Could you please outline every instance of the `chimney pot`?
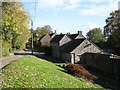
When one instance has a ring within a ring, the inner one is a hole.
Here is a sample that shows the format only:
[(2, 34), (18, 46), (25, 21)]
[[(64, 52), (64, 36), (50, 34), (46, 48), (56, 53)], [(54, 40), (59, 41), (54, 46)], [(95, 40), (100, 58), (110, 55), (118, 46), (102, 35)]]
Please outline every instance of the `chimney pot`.
[(69, 32), (67, 33), (66, 34), (66, 35), (70, 35), (70, 32)]
[(62, 35), (62, 33), (59, 34)]
[(56, 29), (55, 32), (56, 34)]
[(82, 31), (78, 31), (78, 34), (81, 35), (82, 35)]

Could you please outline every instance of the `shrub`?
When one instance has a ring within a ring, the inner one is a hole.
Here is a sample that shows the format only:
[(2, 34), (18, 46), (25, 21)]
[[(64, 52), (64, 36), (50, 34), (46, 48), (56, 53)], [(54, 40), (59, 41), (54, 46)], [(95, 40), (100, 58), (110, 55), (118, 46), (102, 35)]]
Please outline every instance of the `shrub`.
[(2, 41), (2, 48), (0, 48), (1, 50), (0, 51), (2, 51), (2, 53), (1, 57), (9, 56), (9, 50), (11, 46), (10, 43), (6, 42), (7, 41)]
[(73, 64), (68, 64), (66, 67), (68, 73), (69, 73), (75, 76), (84, 78), (85, 79), (88, 81), (92, 81), (90, 82), (95, 83), (93, 81), (95, 78), (95, 76), (89, 73), (86, 69), (79, 65)]
[(7, 49), (2, 49), (2, 57), (10, 56), (9, 55), (9, 50)]

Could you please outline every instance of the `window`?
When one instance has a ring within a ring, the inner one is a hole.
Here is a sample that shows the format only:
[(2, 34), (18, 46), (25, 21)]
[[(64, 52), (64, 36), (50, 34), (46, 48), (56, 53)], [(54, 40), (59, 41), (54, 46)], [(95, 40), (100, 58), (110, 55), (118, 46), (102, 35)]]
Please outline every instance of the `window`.
[(84, 48), (88, 47), (92, 44), (88, 44), (84, 46)]

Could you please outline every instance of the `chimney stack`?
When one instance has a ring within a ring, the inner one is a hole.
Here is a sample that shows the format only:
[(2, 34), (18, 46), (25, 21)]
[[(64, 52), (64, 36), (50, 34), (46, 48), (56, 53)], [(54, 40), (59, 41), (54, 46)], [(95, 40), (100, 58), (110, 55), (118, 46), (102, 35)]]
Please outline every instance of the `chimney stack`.
[(60, 35), (63, 35), (61, 32)]
[(78, 34), (81, 35), (82, 35), (82, 31), (78, 31)]
[(67, 33), (66, 34), (66, 35), (70, 35), (70, 32), (69, 32)]
[(56, 33), (56, 29), (55, 32), (53, 33)]

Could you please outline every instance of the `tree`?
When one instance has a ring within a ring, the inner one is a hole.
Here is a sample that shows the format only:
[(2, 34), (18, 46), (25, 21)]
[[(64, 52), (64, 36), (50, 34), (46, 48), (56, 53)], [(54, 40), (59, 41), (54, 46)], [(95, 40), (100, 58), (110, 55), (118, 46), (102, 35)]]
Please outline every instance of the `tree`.
[(104, 33), (106, 37), (108, 40), (109, 45), (110, 45), (114, 48), (118, 50), (120, 50), (120, 10), (116, 10), (116, 11), (110, 13), (110, 18), (109, 16), (106, 20), (106, 26), (104, 28)]
[(104, 34), (107, 39), (110, 37), (111, 34), (112, 36), (112, 32), (113, 34), (115, 30), (119, 29), (120, 25), (119, 23), (120, 21), (120, 10), (115, 10), (117, 11), (114, 11), (110, 13), (110, 18), (109, 16), (106, 20), (106, 24), (104, 28)]
[(46, 25), (43, 27), (39, 27), (36, 29), (36, 33), (38, 38), (42, 37), (43, 35), (52, 33), (52, 29), (50, 25)]
[(2, 36), (3, 41), (5, 41), (9, 43), (10, 43), (12, 48), (16, 48), (20, 49), (24, 48), (25, 45), (28, 40), (30, 35), (29, 36), (28, 25), (29, 17), (28, 13), (24, 11), (24, 7), (22, 3), (20, 2), (10, 2), (13, 0), (7, 0), (6, 2), (2, 2), (2, 27), (1, 26), (0, 28), (2, 28)]
[(86, 35), (88, 39), (94, 42), (105, 42), (105, 40), (101, 29), (99, 28), (95, 28), (91, 30), (86, 34), (88, 35)]

